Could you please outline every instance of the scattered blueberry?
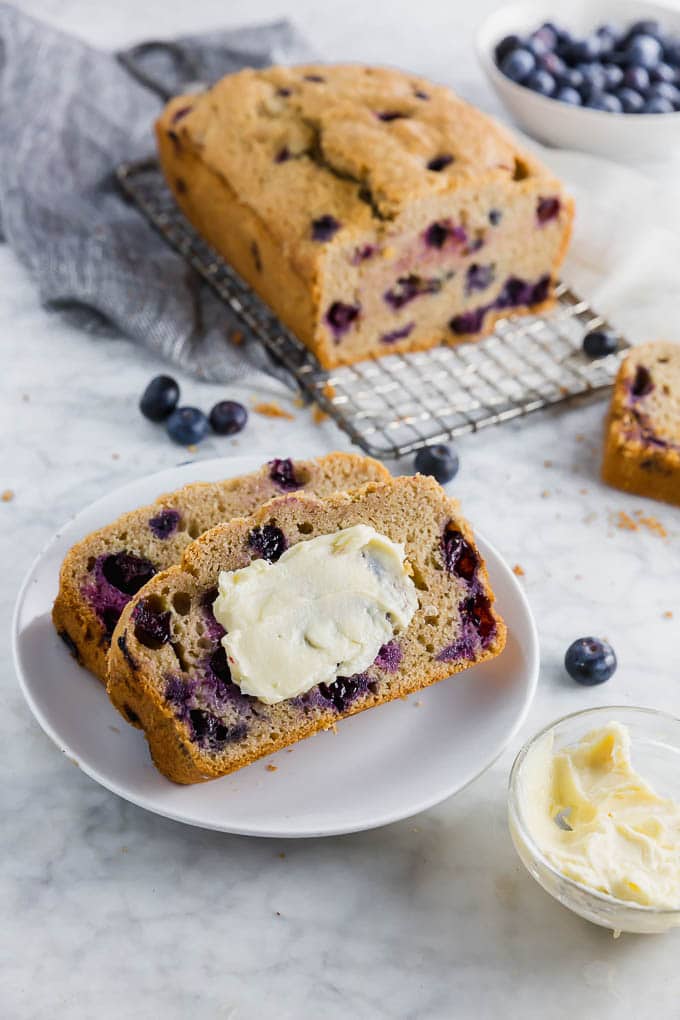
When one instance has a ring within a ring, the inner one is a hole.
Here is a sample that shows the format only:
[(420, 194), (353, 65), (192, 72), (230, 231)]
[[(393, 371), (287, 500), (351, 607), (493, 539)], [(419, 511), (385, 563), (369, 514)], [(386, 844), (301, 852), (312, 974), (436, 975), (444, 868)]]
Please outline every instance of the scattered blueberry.
[(577, 89), (573, 88), (570, 86), (562, 86), (557, 92), (555, 96), (556, 99), (567, 104), (576, 106), (581, 105), (581, 96)]
[(569, 647), (565, 655), (565, 667), (570, 676), (578, 683), (589, 686), (600, 684), (611, 678), (617, 668), (617, 660), (613, 649), (608, 643), (593, 637), (588, 637), (575, 640)]
[(245, 407), (238, 402), (228, 400), (218, 402), (212, 409), (209, 416), (209, 422), (214, 432), (220, 435), (233, 435), (241, 431), (247, 423), (248, 413)]
[(457, 453), (444, 443), (421, 448), (417, 453), (414, 462), (415, 470), (420, 474), (432, 476), (443, 486), (454, 478), (458, 472), (459, 466), (459, 459)]
[(520, 48), (512, 51), (503, 59), (500, 66), (503, 73), (509, 78), (517, 83), (521, 83), (525, 81), (534, 69), (536, 65), (536, 60), (533, 54), (526, 49)]
[(584, 338), (583, 343), (583, 349), (587, 356), (593, 359), (602, 358), (610, 354), (615, 353), (618, 347), (618, 341), (616, 336), (612, 331), (600, 329), (590, 331)]
[(199, 409), (194, 407), (183, 407), (175, 409), (167, 420), (166, 426), (168, 434), (176, 443), (183, 445), (190, 445), (199, 443), (205, 436), (209, 427), (208, 417)]
[(142, 414), (148, 419), (154, 422), (160, 422), (166, 419), (173, 411), (177, 405), (179, 397), (179, 387), (175, 379), (166, 375), (160, 375), (153, 378), (147, 386), (141, 398), (139, 406)]

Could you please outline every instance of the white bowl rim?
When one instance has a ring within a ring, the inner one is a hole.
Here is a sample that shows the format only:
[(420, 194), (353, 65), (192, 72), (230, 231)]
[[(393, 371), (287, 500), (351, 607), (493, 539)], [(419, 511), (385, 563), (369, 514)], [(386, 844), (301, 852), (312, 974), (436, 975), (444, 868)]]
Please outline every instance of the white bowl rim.
[[(593, 117), (593, 124), (600, 118), (606, 117), (619, 123), (646, 124), (652, 121), (657, 124), (669, 123), (669, 119), (675, 118), (680, 122), (680, 110), (669, 113), (654, 114), (646, 113), (623, 113), (604, 111), (582, 106), (572, 106), (536, 92), (506, 76), (497, 65), (493, 53), (494, 48), (503, 36), (490, 40), (486, 37), (492, 32), (495, 21), (500, 20), (500, 16), (507, 17), (507, 12), (514, 7), (519, 10), (526, 9), (530, 6), (526, 1), (505, 4), (489, 14), (479, 25), (476, 34), (476, 49), (479, 60), (488, 75), (499, 81), (520, 97), (532, 96), (546, 111), (555, 109), (556, 103), (565, 111), (570, 111), (569, 116)], [(680, 14), (680, 9), (656, 4), (642, 4), (640, 6), (640, 14), (665, 11), (676, 15)], [(541, 16), (537, 4), (537, 18)]]
[(511, 769), (508, 784), (508, 805), (510, 814), (533, 857), (557, 879), (580, 893), (585, 893), (595, 901), (628, 909), (636, 913), (649, 916), (680, 916), (680, 907), (656, 907), (614, 897), (576, 881), (563, 873), (547, 859), (528, 831), (518, 807), (517, 786), (517, 777), (530, 749), (544, 736), (561, 724), (570, 720), (590, 716), (597, 716), (622, 712), (635, 712), (649, 716), (656, 716), (677, 723), (680, 727), (680, 717), (663, 710), (641, 706), (620, 704), (593, 707), (579, 710), (560, 717), (545, 726), (527, 741), (518, 752)]

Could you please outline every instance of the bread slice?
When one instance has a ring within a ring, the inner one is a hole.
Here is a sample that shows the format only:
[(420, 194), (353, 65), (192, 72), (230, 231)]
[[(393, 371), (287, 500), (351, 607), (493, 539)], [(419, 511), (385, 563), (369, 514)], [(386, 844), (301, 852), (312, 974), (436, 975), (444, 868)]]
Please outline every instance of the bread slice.
[[(109, 659), (108, 692), (114, 704), (129, 721), (144, 728), (154, 762), (161, 772), (177, 783), (193, 783), (221, 776), (358, 712), (404, 696), (498, 654), (505, 644), (505, 627), (494, 608), (486, 568), (458, 506), (431, 477), (414, 476), (369, 483), (354, 491), (321, 499), (297, 493), (274, 499), (253, 514), (218, 526), (187, 547), (179, 564), (155, 576), (124, 609), (113, 637)], [(270, 706), (242, 693), (232, 681), (221, 639), (224, 632), (211, 613), (220, 571), (241, 568), (258, 556), (276, 560), (287, 546), (363, 522), (394, 541), (404, 544), (420, 604), (407, 630), (383, 647), (367, 672), (316, 687), (302, 695)]]
[(276, 459), (247, 475), (222, 481), (190, 484), (174, 492), (161, 496), (152, 504), (126, 514), (111, 524), (89, 535), (70, 550), (62, 564), (59, 589), (52, 612), (55, 627), (77, 660), (106, 683), (106, 657), (113, 631), (123, 608), (147, 580), (179, 561), (185, 548), (202, 533), (226, 520), (251, 513), (256, 507), (282, 492), (305, 491), (324, 496), (336, 491), (355, 487), (368, 481), (389, 479), (389, 472), (379, 462), (367, 457), (337, 452), (311, 460)]
[(620, 489), (680, 506), (680, 344), (658, 340), (638, 346), (629, 352), (619, 368), (607, 422), (602, 475), (605, 482)]

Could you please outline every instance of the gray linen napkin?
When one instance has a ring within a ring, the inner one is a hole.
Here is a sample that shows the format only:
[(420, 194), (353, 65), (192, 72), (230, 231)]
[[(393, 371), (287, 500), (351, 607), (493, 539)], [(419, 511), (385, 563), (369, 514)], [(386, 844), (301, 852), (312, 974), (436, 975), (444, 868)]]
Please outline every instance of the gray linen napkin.
[(161, 107), (162, 99), (198, 82), (210, 82), (241, 67), (311, 60), (306, 43), (287, 22), (139, 45), (121, 55), (100, 51), (27, 16), (8, 5), (0, 4), (0, 232), (32, 274), (44, 304), (63, 310), (93, 332), (117, 330), (199, 377), (219, 381), (246, 381), (262, 370), (286, 379), (258, 341), (248, 339), (240, 347), (228, 342), (229, 332), (244, 329), (195, 272), (171, 250), (120, 192), (113, 172), (119, 163), (143, 158), (153, 153), (152, 124)]

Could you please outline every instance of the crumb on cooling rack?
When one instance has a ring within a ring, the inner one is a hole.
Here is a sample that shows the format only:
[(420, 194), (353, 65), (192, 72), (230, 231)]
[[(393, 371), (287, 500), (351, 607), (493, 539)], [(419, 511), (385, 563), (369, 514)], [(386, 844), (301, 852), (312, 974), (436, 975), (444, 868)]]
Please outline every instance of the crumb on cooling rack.
[(520, 564), (515, 564), (512, 569), (514, 574), (519, 577), (525, 576), (525, 571)]
[(13, 500), (15, 495), (13, 490), (7, 489), (2, 492), (0, 499), (1, 498), (3, 502), (9, 502)]
[(669, 610), (667, 610), (662, 614), (664, 619), (673, 619), (673, 611)]
[(278, 767), (272, 764), (267, 764), (265, 769), (269, 772), (274, 772), (278, 770)]
[(290, 412), (280, 406), (277, 402), (273, 401), (270, 402), (265, 401), (254, 404), (252, 408), (254, 412), (263, 416), (273, 418), (280, 418), (290, 420), (295, 420), (295, 416)]

